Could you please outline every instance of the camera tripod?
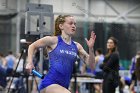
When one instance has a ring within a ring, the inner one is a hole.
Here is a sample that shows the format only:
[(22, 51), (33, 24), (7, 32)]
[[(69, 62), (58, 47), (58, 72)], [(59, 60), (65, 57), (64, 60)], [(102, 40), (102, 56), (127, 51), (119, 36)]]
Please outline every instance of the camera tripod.
[[(30, 75), (26, 72), (24, 68), (25, 66), (24, 67), (26, 59), (27, 52), (26, 54), (26, 49), (22, 49), (21, 54), (18, 60), (16, 67), (13, 72), (12, 75), (12, 79), (11, 79), (7, 93), (29, 93), (29, 88), (28, 90), (29, 86), (28, 84), (29, 84), (28, 80), (29, 82), (29, 76), (33, 76), (32, 77), (35, 81), (37, 88), (38, 91), (38, 85), (37, 87), (38, 84), (36, 79), (34, 75)], [(23, 71), (20, 73), (21, 72), (17, 72), (17, 68), (18, 68), (20, 61), (23, 57), (24, 62), (23, 63)], [(16, 83), (15, 84), (16, 89), (11, 91), (11, 89), (10, 91), (14, 78), (14, 77), (18, 77), (18, 79)], [(26, 88), (25, 90), (24, 81), (24, 77), (26, 80)]]

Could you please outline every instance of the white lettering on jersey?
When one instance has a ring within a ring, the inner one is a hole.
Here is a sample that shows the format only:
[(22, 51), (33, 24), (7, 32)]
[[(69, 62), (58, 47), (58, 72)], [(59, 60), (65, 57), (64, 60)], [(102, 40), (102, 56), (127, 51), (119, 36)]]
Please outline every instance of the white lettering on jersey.
[(60, 50), (60, 53), (64, 53), (70, 55), (77, 56), (77, 54), (75, 52), (66, 50)]

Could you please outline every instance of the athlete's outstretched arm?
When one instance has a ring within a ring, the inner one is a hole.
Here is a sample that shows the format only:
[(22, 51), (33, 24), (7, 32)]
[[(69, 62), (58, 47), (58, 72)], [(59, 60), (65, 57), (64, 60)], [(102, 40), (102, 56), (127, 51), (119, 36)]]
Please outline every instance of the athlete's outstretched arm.
[(89, 40), (85, 39), (89, 49), (89, 53), (88, 54), (78, 42), (77, 45), (79, 52), (79, 56), (89, 65), (92, 70), (94, 69), (95, 59), (94, 50), (93, 46), (94, 48), (94, 44), (95, 42), (96, 36), (94, 32), (91, 32), (91, 35)]

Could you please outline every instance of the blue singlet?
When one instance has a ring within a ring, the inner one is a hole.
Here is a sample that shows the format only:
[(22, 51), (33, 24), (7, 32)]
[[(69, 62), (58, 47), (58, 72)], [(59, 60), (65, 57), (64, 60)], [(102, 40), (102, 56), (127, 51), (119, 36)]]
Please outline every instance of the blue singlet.
[(76, 44), (72, 41), (70, 45), (67, 44), (62, 40), (61, 36), (58, 36), (58, 43), (55, 49), (50, 52), (49, 55), (50, 68), (48, 73), (47, 74), (41, 82), (39, 89), (40, 90), (52, 84), (58, 84), (66, 88), (70, 87), (69, 86), (70, 81), (73, 70), (74, 62), (76, 61), (78, 50)]

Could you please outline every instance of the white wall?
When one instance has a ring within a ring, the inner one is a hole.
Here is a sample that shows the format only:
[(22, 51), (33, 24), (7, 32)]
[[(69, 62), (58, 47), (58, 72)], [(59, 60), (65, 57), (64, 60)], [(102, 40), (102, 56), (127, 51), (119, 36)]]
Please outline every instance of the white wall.
[[(121, 15), (125, 13), (126, 13), (135, 7), (139, 4), (140, 4), (140, 2), (135, 0), (107, 0), (108, 2), (119, 14), (116, 13), (104, 0), (40, 0), (41, 3), (45, 4), (49, 4), (53, 5), (55, 15), (56, 14), (70, 14), (75, 15), (77, 19), (82, 20), (84, 19), (84, 14), (90, 13), (89, 14), (89, 20), (92, 21), (96, 21), (103, 22), (101, 21), (114, 22), (122, 22), (127, 23), (125, 22), (139, 23), (140, 17), (140, 6), (136, 9), (132, 10), (134, 11), (129, 13), (131, 14), (126, 15), (126, 20), (125, 20), (121, 18), (118, 21), (118, 17), (120, 13)], [(85, 2), (89, 2), (89, 10), (86, 10)], [(35, 0), (30, 0), (31, 2), (35, 2)]]
[[(73, 15), (79, 20), (85, 20), (84, 14), (89, 14), (89, 20), (91, 21), (104, 22), (102, 21), (111, 22), (124, 22), (140, 23), (140, 6), (133, 10), (134, 11), (127, 15), (126, 16), (126, 20), (122, 19), (122, 18), (118, 20), (118, 14), (111, 8), (109, 6), (104, 0), (24, 0), (20, 0), (20, 8), (22, 12), (25, 10), (25, 6), (27, 2), (28, 1), (31, 3), (35, 3), (48, 4), (53, 5), (53, 10), (55, 15), (62, 14), (69, 14)], [(106, 0), (116, 11), (122, 15), (123, 13), (127, 13), (127, 11), (129, 11), (135, 7), (139, 4), (140, 4), (140, 1), (138, 0)], [(7, 3), (6, 0), (0, 0), (0, 13), (3, 9), (7, 8), (6, 7), (2, 5), (8, 3), (7, 7), (11, 9), (11, 11), (16, 10), (17, 4), (17, 0), (7, 0)], [(85, 2), (89, 2), (89, 6), (86, 6)], [(89, 7), (89, 9), (87, 8), (85, 7)]]
[(7, 8), (6, 7), (6, 0), (0, 0), (0, 10)]
[[(140, 17), (140, 2), (137, 2), (133, 0), (106, 0), (119, 14), (117, 14), (107, 3), (102, 0), (91, 0), (90, 5), (90, 13), (96, 16), (98, 17), (96, 18), (101, 18), (106, 21), (109, 22), (125, 22), (129, 21), (130, 22), (139, 23)], [(139, 3), (139, 7), (132, 12), (129, 13), (131, 14), (126, 15), (127, 19), (126, 17), (127, 21), (122, 19), (122, 18), (118, 20), (117, 21), (117, 17), (118, 17), (120, 13), (121, 15), (125, 13), (126, 13), (138, 5)], [(92, 20), (92, 17), (91, 18)]]

